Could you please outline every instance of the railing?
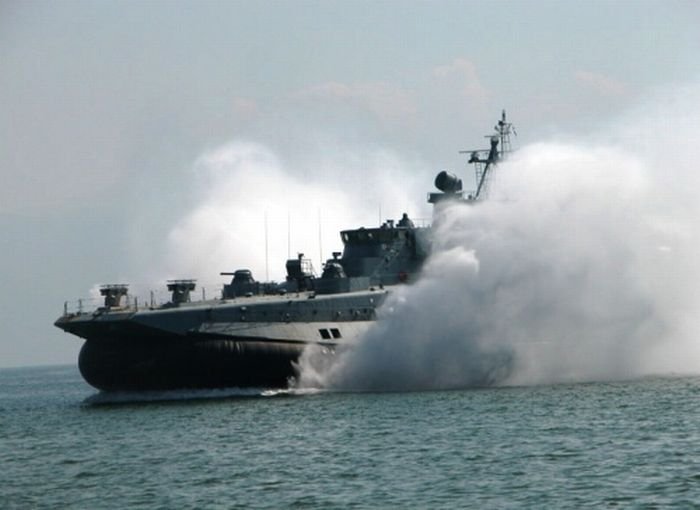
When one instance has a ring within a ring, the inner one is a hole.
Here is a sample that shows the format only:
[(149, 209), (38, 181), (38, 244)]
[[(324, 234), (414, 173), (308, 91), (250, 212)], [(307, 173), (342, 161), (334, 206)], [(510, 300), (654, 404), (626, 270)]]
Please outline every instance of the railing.
[[(110, 307), (109, 310), (130, 311), (134, 311), (156, 309), (171, 302), (171, 294), (166, 290), (148, 291), (146, 296), (141, 295), (145, 293), (133, 294), (127, 294), (123, 296), (119, 307)], [(92, 313), (100, 309), (106, 309), (104, 302), (104, 298), (98, 297), (64, 301), (63, 315), (78, 315)], [(219, 284), (199, 288), (191, 293), (189, 302), (192, 303), (219, 300), (222, 296), (223, 285)]]
[(418, 228), (429, 228), (431, 225), (431, 219), (429, 218), (415, 218), (417, 219), (412, 219), (414, 226)]

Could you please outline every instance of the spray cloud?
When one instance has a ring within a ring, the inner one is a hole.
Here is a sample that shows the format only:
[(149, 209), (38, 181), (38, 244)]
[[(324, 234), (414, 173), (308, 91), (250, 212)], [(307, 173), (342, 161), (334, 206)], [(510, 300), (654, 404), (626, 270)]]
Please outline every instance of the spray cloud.
[(489, 200), (474, 207), (458, 206), (444, 210), (434, 224), (434, 248), (418, 283), (395, 291), (381, 311), (381, 318), (362, 340), (330, 359), (309, 348), (300, 361), (300, 385), (337, 388), (389, 390), (453, 388), (496, 383), (524, 384), (628, 378), (668, 372), (696, 373), (700, 368), (699, 328), (700, 306), (700, 223), (697, 136), (691, 128), (700, 126), (699, 89), (688, 88), (667, 97), (683, 96), (684, 102), (667, 99), (634, 112), (601, 141), (582, 143), (540, 143), (525, 147), (498, 169)]

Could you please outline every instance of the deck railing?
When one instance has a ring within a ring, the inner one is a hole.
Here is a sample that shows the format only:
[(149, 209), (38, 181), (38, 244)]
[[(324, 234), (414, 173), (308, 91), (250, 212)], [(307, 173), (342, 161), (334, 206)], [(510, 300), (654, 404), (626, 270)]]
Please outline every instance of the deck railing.
[[(166, 289), (161, 290), (154, 290), (135, 294), (129, 293), (122, 297), (121, 302), (119, 307), (109, 307), (110, 310), (129, 311), (135, 311), (160, 308), (171, 301), (171, 295)], [(69, 300), (64, 302), (63, 311), (63, 315), (74, 315), (89, 314), (101, 309), (107, 309), (103, 297), (91, 297), (74, 300)], [(222, 295), (223, 285), (219, 284), (217, 285), (205, 286), (195, 290), (190, 295), (190, 303), (210, 301), (221, 299)]]

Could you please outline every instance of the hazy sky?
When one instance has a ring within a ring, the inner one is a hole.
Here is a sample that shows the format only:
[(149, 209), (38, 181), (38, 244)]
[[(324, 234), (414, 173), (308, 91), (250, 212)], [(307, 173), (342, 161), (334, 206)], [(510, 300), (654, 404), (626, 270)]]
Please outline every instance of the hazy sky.
[[(248, 266), (260, 268), (260, 235), (251, 243), (243, 234), (260, 232), (262, 223), (250, 224), (278, 205), (288, 214), (324, 215), (324, 238), (334, 239), (339, 220), (375, 222), (380, 206), (385, 217), (398, 217), (404, 208), (419, 216), (426, 212), (421, 203), (438, 169), (463, 170), (464, 158), (456, 152), (480, 143), (504, 107), (517, 126), (521, 144), (557, 136), (585, 137), (669, 86), (697, 83), (700, 76), (700, 4), (694, 1), (480, 2), (456, 1), (121, 2), (71, 1), (52, 2), (0, 0), (0, 258), (5, 290), (0, 301), (0, 366), (75, 363), (81, 342), (51, 326), (66, 301), (88, 295), (95, 284), (118, 281), (160, 285), (162, 277), (200, 275), (203, 270), (189, 259), (231, 262), (225, 267), (206, 267), (212, 282), (220, 271)], [(271, 276), (279, 277), (284, 259), (271, 259)], [(319, 237), (317, 223), (307, 220), (312, 239)], [(294, 246), (292, 250), (318, 251), (318, 246)], [(311, 207), (309, 197), (325, 196)]]

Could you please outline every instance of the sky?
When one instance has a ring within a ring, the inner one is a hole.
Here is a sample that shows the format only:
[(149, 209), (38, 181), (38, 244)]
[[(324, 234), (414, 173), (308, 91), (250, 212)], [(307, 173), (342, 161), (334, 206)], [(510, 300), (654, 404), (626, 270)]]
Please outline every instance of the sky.
[[(436, 172), (446, 169), (471, 179), (459, 150), (480, 148), (504, 107), (515, 124), (520, 145), (553, 139), (586, 139), (650, 99), (700, 81), (700, 4), (693, 1), (496, 1), (268, 1), (248, 2), (0, 1), (0, 260), (5, 290), (0, 298), (0, 367), (75, 363), (81, 342), (52, 326), (66, 302), (93, 295), (100, 283), (129, 282), (136, 289), (162, 288), (166, 278), (198, 277), (212, 293), (223, 281), (218, 272), (249, 266), (258, 278), (283, 278), (284, 258), (301, 250), (312, 256), (315, 264), (341, 246), (336, 231), (400, 217), (404, 211), (417, 218), (430, 216), (424, 200)], [(265, 224), (268, 228), (269, 260), (264, 257)]]

